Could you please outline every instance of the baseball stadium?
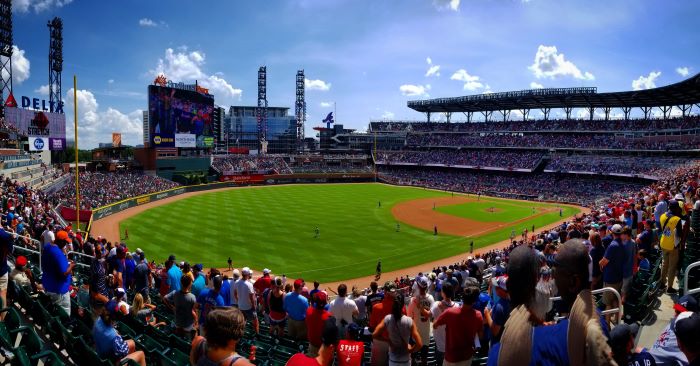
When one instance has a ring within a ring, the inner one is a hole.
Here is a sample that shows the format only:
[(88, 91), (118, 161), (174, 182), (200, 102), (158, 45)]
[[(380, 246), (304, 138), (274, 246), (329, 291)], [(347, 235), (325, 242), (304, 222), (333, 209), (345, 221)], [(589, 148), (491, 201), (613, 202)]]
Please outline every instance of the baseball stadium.
[[(192, 3), (175, 12), (135, 3), (132, 9), (163, 16), (138, 18), (113, 4), (0, 0), (0, 256), (0, 362), (4, 365), (153, 365), (240, 366), (699, 365), (700, 359), (700, 78), (697, 49), (672, 52), (653, 72), (624, 85), (589, 58), (606, 58), (588, 45), (573, 46), (571, 40), (591, 32), (603, 48), (626, 36), (618, 22), (657, 41), (659, 37), (685, 50), (688, 44), (617, 18), (605, 29), (610, 13), (596, 14), (601, 30), (578, 24), (590, 4), (566, 4), (546, 14), (571, 13), (571, 25), (549, 20), (562, 34), (542, 33), (532, 12), (542, 0), (484, 6), (458, 1), (408, 1), (395, 20), (387, 4), (372, 4), (372, 14), (341, 4), (324, 4), (321, 14), (309, 4), (222, 4), (235, 18), (213, 10), (212, 20), (195, 28), (176, 19), (193, 7)], [(495, 20), (510, 12), (523, 17), (498, 23), (513, 33), (494, 32), (492, 44), (466, 34), (445, 35), (465, 27), (471, 10)], [(539, 45), (533, 65), (518, 65), (523, 40), (516, 23), (544, 38), (570, 42), (567, 58), (553, 46)], [(234, 20), (252, 41), (262, 31), (260, 18), (279, 36), (289, 37), (299, 46), (252, 44), (222, 25)], [(666, 3), (657, 10), (692, 40), (700, 41), (688, 11)], [(48, 22), (48, 86), (36, 76), (38, 44), (45, 41), (46, 12), (55, 14)], [(469, 41), (508, 59), (499, 62), (453, 49)], [(214, 50), (222, 43), (214, 34), (227, 35), (227, 46), (238, 42), (245, 62)], [(156, 42), (170, 45), (152, 68), (142, 63)], [(112, 13), (117, 22), (108, 33), (89, 14)], [(418, 68), (423, 81), (384, 89), (383, 84), (402, 84)], [(427, 39), (410, 29), (410, 20), (426, 24)], [(359, 55), (355, 42), (377, 53), (370, 61)], [(309, 14), (332, 15), (333, 22), (304, 20)], [(629, 70), (650, 65), (626, 56)], [(62, 88), (64, 62), (74, 84)], [(366, 28), (369, 39), (345, 31)], [(126, 80), (125, 73), (143, 69), (139, 77)], [(415, 66), (405, 52), (426, 60)], [(483, 78), (454, 65), (466, 63)], [(402, 46), (412, 36), (419, 46)], [(139, 33), (127, 27), (127, 22), (137, 23)]]

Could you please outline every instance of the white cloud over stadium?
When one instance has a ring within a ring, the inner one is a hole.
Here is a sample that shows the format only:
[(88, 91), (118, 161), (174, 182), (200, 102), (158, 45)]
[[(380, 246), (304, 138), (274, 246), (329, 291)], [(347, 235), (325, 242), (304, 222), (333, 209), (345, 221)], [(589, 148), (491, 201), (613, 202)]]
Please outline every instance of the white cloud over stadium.
[(564, 54), (559, 52), (556, 46), (550, 46), (540, 45), (536, 52), (534, 62), (529, 68), (533, 73), (535, 77), (539, 79), (544, 78), (548, 78), (552, 79), (560, 77), (571, 77), (582, 80), (594, 80), (595, 78), (593, 74), (587, 71), (583, 72), (572, 62), (566, 59)]

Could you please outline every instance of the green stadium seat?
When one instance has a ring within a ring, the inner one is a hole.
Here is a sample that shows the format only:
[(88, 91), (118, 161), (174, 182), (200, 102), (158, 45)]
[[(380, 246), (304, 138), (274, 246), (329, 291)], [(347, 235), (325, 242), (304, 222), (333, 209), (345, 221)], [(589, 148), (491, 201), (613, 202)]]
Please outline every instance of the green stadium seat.
[(170, 334), (169, 338), (168, 336), (169, 341), (169, 345), (171, 349), (176, 349), (184, 353), (190, 354), (189, 353), (191, 349), (191, 342), (188, 341), (174, 334)]
[(159, 365), (164, 366), (172, 366), (189, 365), (189, 351), (186, 353), (174, 348), (170, 348), (164, 350), (159, 353), (160, 357), (158, 357), (159, 361)]
[(136, 344), (137, 349), (143, 350), (146, 355), (147, 359), (152, 361), (157, 360), (160, 352), (167, 350), (167, 347), (161, 344), (157, 341), (149, 336), (144, 334), (141, 334), (134, 338), (134, 341)]

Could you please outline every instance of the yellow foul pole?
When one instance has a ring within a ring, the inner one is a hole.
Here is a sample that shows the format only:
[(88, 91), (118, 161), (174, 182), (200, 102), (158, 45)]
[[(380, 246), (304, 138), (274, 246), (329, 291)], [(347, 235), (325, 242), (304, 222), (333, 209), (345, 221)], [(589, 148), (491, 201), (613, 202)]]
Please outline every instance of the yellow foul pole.
[(79, 179), (79, 175), (78, 136), (78, 118), (77, 95), (77, 78), (74, 74), (73, 82), (74, 80), (74, 136), (75, 144), (74, 148), (75, 152), (75, 177), (76, 197), (77, 229), (75, 230), (80, 231), (80, 198)]

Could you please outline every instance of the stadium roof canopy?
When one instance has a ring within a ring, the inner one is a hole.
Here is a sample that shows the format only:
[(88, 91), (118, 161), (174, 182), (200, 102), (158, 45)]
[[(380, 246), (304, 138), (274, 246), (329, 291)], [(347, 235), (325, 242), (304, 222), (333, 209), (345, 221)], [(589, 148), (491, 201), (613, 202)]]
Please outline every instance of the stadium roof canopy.
[(635, 91), (598, 93), (596, 87), (562, 88), (551, 88), (484, 94), (456, 97), (408, 101), (408, 107), (420, 112), (429, 113), (445, 113), (462, 112), (466, 113), (517, 110), (525, 110), (536, 109), (547, 110), (557, 108), (567, 109), (568, 115), (571, 108), (585, 108), (589, 109), (600, 108), (608, 111), (613, 108), (629, 109), (634, 108), (650, 109), (656, 107), (669, 110), (673, 106), (690, 106), (700, 103), (700, 73), (681, 82), (657, 88)]

